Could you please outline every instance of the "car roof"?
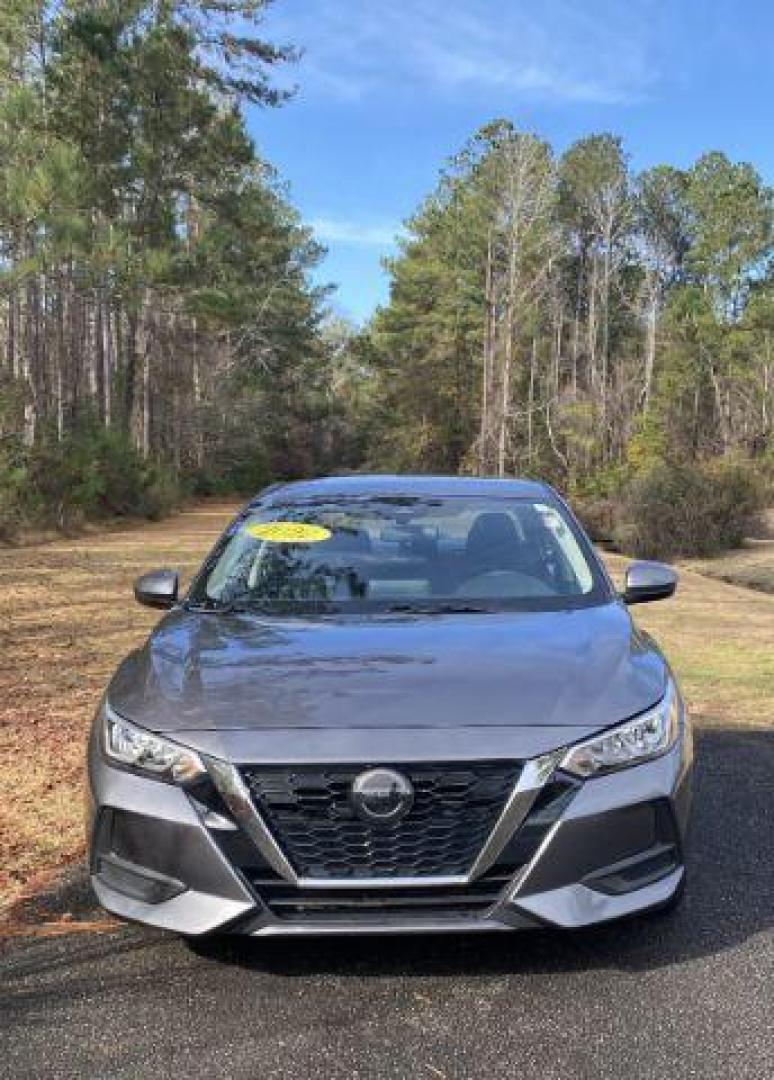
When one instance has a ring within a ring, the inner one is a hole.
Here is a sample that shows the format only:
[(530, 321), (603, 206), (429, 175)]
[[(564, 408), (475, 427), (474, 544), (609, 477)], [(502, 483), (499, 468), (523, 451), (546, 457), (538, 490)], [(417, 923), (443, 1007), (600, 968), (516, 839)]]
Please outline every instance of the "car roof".
[(404, 495), (450, 497), (457, 496), (503, 498), (552, 498), (553, 490), (544, 483), (522, 479), (483, 478), (462, 476), (374, 474), (351, 474), (277, 484), (258, 494), (250, 505), (258, 503), (268, 504), (338, 496), (353, 497), (357, 496)]

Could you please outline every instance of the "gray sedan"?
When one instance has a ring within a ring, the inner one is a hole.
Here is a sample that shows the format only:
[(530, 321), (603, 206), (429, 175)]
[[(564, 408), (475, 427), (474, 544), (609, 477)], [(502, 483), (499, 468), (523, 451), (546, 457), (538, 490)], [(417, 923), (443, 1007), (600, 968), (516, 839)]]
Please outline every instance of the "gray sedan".
[(89, 751), (89, 854), (92, 885), (102, 905), (117, 915), (190, 935), (228, 932), (255, 936), (523, 929), (543, 925), (580, 927), (675, 904), (682, 894), (692, 761), (691, 730), (675, 680), (654, 641), (633, 624), (627, 606), (672, 595), (677, 581), (672, 570), (654, 562), (631, 565), (623, 594), (618, 594), (577, 521), (556, 492), (539, 482), (464, 478), (355, 476), (282, 484), (260, 493), (225, 530), (182, 600), (174, 571), (154, 571), (135, 583), (139, 602), (168, 610), (144, 645), (120, 664), (96, 713)]

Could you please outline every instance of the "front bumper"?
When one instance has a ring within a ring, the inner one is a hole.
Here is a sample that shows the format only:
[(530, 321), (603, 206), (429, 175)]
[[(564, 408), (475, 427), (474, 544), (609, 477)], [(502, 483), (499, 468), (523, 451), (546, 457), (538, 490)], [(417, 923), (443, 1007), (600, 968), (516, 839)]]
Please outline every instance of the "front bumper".
[(221, 798), (146, 778), (108, 765), (93, 746), (90, 761), (90, 797), (88, 818), (91, 883), (102, 906), (118, 916), (189, 935), (223, 931), (259, 936), (283, 936), (372, 933), (509, 930), (548, 925), (571, 928), (600, 923), (666, 904), (680, 887), (684, 873), (683, 851), (690, 806), (691, 746), (687, 737), (665, 757), (581, 784), (556, 773), (552, 782), (558, 795), (533, 811), (515, 832), (499, 863), (470, 886), (447, 887), (430, 879), (399, 888), (340, 889), (341, 903), (319, 884), (282, 882)]

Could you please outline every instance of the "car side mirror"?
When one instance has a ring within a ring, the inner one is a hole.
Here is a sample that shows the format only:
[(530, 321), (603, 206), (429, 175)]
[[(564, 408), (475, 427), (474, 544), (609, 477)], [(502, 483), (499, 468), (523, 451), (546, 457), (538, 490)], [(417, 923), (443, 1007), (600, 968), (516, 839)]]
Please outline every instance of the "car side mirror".
[(179, 585), (179, 576), (177, 572), (169, 569), (159, 569), (145, 574), (136, 579), (134, 586), (134, 595), (137, 602), (145, 606), (158, 609), (170, 609), (177, 601)]
[(625, 586), (621, 595), (625, 604), (630, 605), (664, 599), (673, 595), (677, 585), (677, 574), (673, 568), (660, 562), (638, 561), (633, 563), (627, 568), (625, 576)]

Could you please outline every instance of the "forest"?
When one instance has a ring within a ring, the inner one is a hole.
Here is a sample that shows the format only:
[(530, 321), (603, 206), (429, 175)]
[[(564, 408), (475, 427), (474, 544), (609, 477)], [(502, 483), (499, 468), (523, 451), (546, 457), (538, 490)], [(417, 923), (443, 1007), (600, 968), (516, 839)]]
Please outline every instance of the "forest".
[(279, 107), (283, 97), (272, 85), (272, 69), (293, 59), (291, 50), (275, 48), (257, 35), (263, 3), (248, 0), (71, 0), (57, 5), (38, 0), (9, 0), (0, 14), (0, 526), (46, 515), (65, 525), (82, 514), (165, 511), (184, 488), (255, 489), (274, 475), (306, 473), (333, 466), (334, 406), (329, 402), (335, 349), (325, 325), (324, 291), (312, 287), (307, 274), (323, 253), (284, 196), (280, 179), (257, 155), (243, 122), (245, 106)]
[(246, 128), (246, 109), (281, 108), (285, 98), (273, 75), (295, 60), (294, 48), (272, 44), (262, 36), (263, 0), (4, 0), (0, 14), (0, 538), (43, 521), (66, 529), (84, 519), (136, 512), (158, 517), (190, 493), (251, 492), (270, 480), (359, 469), (542, 476), (571, 497), (596, 535), (645, 554), (712, 550), (740, 540), (750, 515), (771, 495), (774, 472), (774, 292), (772, 192), (752, 165), (710, 150), (685, 169), (666, 164), (634, 172), (620, 137), (593, 133), (558, 153), (542, 138), (500, 118), (482, 127), (441, 169), (437, 185), (404, 225), (396, 256), (386, 261), (390, 298), (364, 327), (351, 326), (331, 312), (332, 289), (312, 285), (311, 273), (325, 253), (293, 208), (280, 177), (258, 154)]
[(740, 540), (755, 505), (769, 497), (772, 469), (774, 282), (772, 262), (772, 193), (749, 163), (735, 163), (719, 152), (707, 152), (687, 170), (663, 164), (634, 175), (620, 139), (606, 132), (582, 138), (558, 157), (546, 142), (502, 119), (482, 128), (442, 171), (438, 185), (408, 222), (398, 257), (390, 261), (391, 300), (374, 318), (358, 345), (375, 380), (371, 401), (381, 463), (390, 467), (497, 475), (522, 474), (547, 478), (576, 499), (594, 533), (646, 554), (684, 548), (707, 552)]

